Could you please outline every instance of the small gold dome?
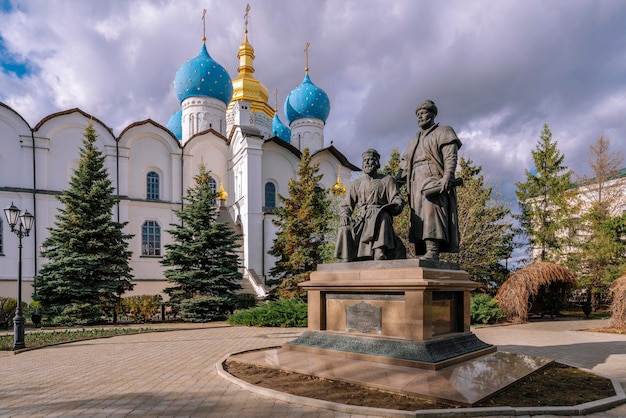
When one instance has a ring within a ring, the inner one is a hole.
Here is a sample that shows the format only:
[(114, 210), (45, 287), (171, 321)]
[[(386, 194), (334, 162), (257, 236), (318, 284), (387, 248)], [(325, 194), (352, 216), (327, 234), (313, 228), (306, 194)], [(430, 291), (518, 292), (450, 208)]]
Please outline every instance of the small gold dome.
[(226, 201), (228, 197), (228, 193), (224, 190), (223, 185), (221, 179), (220, 180), (219, 190), (217, 192), (217, 199), (221, 201)]
[(336, 183), (332, 186), (331, 191), (334, 195), (342, 195), (347, 191), (346, 186), (342, 183), (339, 172), (340, 168), (338, 165), (338, 172), (337, 179)]

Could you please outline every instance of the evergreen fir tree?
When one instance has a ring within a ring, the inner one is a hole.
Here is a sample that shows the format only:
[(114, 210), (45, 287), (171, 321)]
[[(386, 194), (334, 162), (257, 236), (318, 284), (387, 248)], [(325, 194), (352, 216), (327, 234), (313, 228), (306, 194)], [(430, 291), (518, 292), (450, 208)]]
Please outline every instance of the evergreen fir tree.
[(460, 250), (458, 254), (449, 253), (443, 254), (443, 260), (459, 263), (461, 267), (469, 273), (470, 279), (487, 284), (492, 281), (499, 284), (503, 283), (508, 273), (506, 265), (503, 261), (510, 257), (514, 246), (514, 230), (509, 208), (499, 202), (497, 196), (493, 197), (493, 189), (485, 184), (485, 179), (481, 172), (483, 167), (471, 165), (473, 161), (462, 157), (459, 161), (457, 176), (463, 179), (463, 186), (457, 188), (457, 193), (459, 228), (461, 238), (460, 245)]
[(104, 164), (105, 156), (95, 145), (97, 137), (94, 126), (90, 123), (85, 130), (78, 168), (74, 171), (69, 188), (60, 195), (59, 200), (65, 206), (60, 209), (53, 227), (49, 228), (50, 236), (42, 243), (45, 249), (41, 254), (50, 261), (43, 265), (37, 278), (34, 299), (39, 301), (44, 312), (52, 322), (68, 324), (82, 324), (100, 321), (103, 315), (112, 312), (121, 295), (133, 288), (131, 270), (128, 263), (132, 253), (127, 250), (130, 235), (123, 233), (124, 223), (112, 221), (112, 211), (118, 200), (113, 194), (114, 190)]
[(326, 242), (331, 216), (329, 209), (330, 202), (327, 191), (320, 186), (321, 175), (317, 174), (319, 170), (319, 164), (311, 165), (311, 158), (308, 148), (305, 148), (298, 168), (297, 179), (291, 179), (288, 184), (289, 197), (278, 196), (283, 205), (277, 207), (275, 213), (278, 218), (272, 221), (279, 229), (269, 254), (277, 258), (275, 265), (270, 271), (270, 275), (276, 277), (269, 284), (279, 284), (276, 293), (280, 296), (294, 296), (303, 297), (304, 293), (298, 290), (297, 283), (308, 279), (310, 273), (316, 269), (318, 263), (323, 262), (324, 244)]
[(228, 224), (217, 220), (216, 192), (212, 190), (209, 183), (210, 174), (204, 165), (200, 165), (199, 174), (195, 177), (196, 185), (187, 190), (184, 208), (175, 212), (182, 224), (171, 224), (174, 229), (168, 231), (172, 236), (174, 242), (165, 246), (166, 252), (161, 264), (170, 268), (165, 271), (165, 276), (169, 282), (176, 285), (165, 289), (175, 310), (179, 311), (183, 318), (195, 322), (201, 322), (223, 319), (235, 309), (234, 292), (241, 288), (242, 273), (238, 253), (238, 236)]
[(564, 164), (564, 155), (558, 150), (557, 141), (552, 139), (552, 134), (547, 124), (545, 124), (536, 148), (531, 152), (536, 172), (526, 170), (526, 181), (516, 183), (516, 195), (522, 212), (518, 217), (522, 228), (528, 237), (532, 256), (538, 251), (538, 259), (542, 261), (559, 261), (562, 255), (561, 250), (566, 246), (568, 239), (566, 232), (572, 219), (572, 186), (571, 173)]

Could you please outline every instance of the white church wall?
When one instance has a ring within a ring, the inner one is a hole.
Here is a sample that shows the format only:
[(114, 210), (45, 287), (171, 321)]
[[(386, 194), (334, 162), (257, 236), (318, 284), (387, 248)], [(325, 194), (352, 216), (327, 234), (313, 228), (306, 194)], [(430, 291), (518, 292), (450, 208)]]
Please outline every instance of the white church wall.
[[(19, 239), (15, 234), (11, 233), (3, 212), (2, 215), (2, 251), (0, 254), (0, 296), (16, 298), (17, 292), (17, 283), (19, 259)], [(36, 246), (37, 241), (34, 239), (35, 233), (34, 228), (29, 237), (25, 237), (22, 242), (22, 269), (23, 291), (23, 299), (28, 301), (32, 292), (32, 288), (33, 278), (35, 274), (34, 265), (34, 260), (38, 255), (38, 250)], [(23, 211), (27, 210), (32, 214), (36, 214), (32, 193), (24, 192), (12, 192), (0, 191), (0, 203), (3, 209), (7, 207), (12, 203), (17, 207)], [(34, 227), (38, 232), (43, 229), (43, 225), (37, 225), (37, 218)]]
[(277, 189), (276, 191), (284, 196), (288, 194), (287, 186), (290, 179), (295, 177), (300, 163), (300, 158), (285, 148), (273, 142), (269, 141), (264, 143), (263, 148), (263, 157), (262, 168), (263, 178), (262, 187), (270, 179), (276, 182)]
[[(175, 204), (163, 202), (153, 202), (142, 200), (125, 200), (120, 203), (120, 211), (127, 214), (128, 223), (127, 232), (133, 235), (128, 244), (128, 248), (132, 253), (130, 264), (133, 270), (134, 282), (141, 283), (133, 294), (145, 294), (138, 290), (144, 288), (145, 282), (161, 282), (161, 289), (166, 286), (164, 272), (165, 268), (161, 264), (165, 251), (165, 245), (172, 243), (172, 237), (167, 231), (173, 229), (172, 224), (180, 223), (173, 210), (181, 210), (180, 204)], [(159, 254), (149, 255), (142, 253), (142, 229), (145, 221), (153, 221), (157, 223), (160, 229), (160, 241)]]
[(217, 136), (211, 133), (206, 133), (193, 139), (185, 145), (184, 178), (184, 185), (183, 195), (186, 194), (186, 190), (194, 185), (194, 177), (198, 174), (200, 165), (204, 164), (209, 171), (219, 187), (220, 178), (221, 179), (227, 192), (230, 194), (228, 180), (228, 169), (229, 153), (228, 146), (223, 138)]
[(23, 187), (27, 188), (32, 187), (32, 148), (24, 148), (20, 141), (31, 142), (31, 130), (27, 123), (16, 113), (11, 109), (4, 106), (0, 106), (0, 141), (2, 144), (2, 150), (0, 153), (0, 187)]
[(268, 253), (273, 246), (278, 228), (271, 221), (278, 218), (270, 213), (265, 213), (263, 217), (263, 230), (264, 230), (262, 243), (263, 257), (263, 275), (266, 280), (270, 278), (269, 271), (275, 264), (278, 259)]
[[(79, 151), (82, 146), (85, 130), (90, 120), (81, 113), (74, 112), (69, 114), (61, 114), (53, 117), (44, 122), (35, 133), (36, 136), (49, 139), (46, 161), (47, 170), (46, 174), (47, 184), (41, 186), (47, 189), (59, 191), (67, 188), (71, 177), (78, 164), (80, 156)], [(97, 136), (96, 146), (106, 154), (105, 165), (111, 179), (113, 180), (116, 172), (115, 153), (115, 140), (111, 133), (100, 123), (92, 121)]]
[(319, 163), (319, 174), (322, 174), (321, 182), (324, 188), (330, 188), (337, 182), (338, 166), (342, 179), (342, 183), (347, 186), (349, 184), (351, 172), (348, 168), (342, 166), (340, 162), (329, 152), (322, 152), (312, 157), (312, 163)]
[(174, 147), (173, 140), (161, 135), (162, 132), (155, 131), (150, 126), (144, 125), (133, 128), (124, 134), (120, 141), (120, 145), (128, 149), (127, 175), (121, 177), (121, 181), (126, 183), (127, 190), (126, 194), (133, 199), (146, 199), (146, 186), (148, 172), (153, 171), (159, 174), (159, 200), (174, 201), (173, 186), (170, 180), (173, 176), (172, 154), (177, 155), (178, 146)]

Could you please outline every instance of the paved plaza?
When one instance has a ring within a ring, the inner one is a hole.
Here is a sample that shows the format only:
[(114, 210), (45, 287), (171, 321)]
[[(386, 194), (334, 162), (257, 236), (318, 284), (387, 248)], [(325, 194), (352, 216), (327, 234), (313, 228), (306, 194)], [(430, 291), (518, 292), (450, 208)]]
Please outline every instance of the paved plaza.
[[(280, 400), (250, 392), (219, 376), (215, 364), (227, 354), (262, 347), (276, 346), (295, 338), (303, 329), (232, 327), (223, 324), (211, 324), (195, 327), (181, 325), (184, 329), (79, 342), (14, 354), (0, 351), (0, 417), (120, 417), (129, 416), (152, 417), (355, 417), (380, 416), (331, 411), (322, 405), (308, 405)], [(617, 378), (626, 388), (626, 335), (619, 335), (578, 331), (585, 328), (605, 326), (607, 320), (546, 320), (527, 324), (479, 328), (473, 331), (483, 341), (498, 345), (499, 350), (549, 357), (567, 364), (588, 369), (605, 376)], [(626, 404), (607, 411), (590, 415), (596, 417), (626, 417)]]

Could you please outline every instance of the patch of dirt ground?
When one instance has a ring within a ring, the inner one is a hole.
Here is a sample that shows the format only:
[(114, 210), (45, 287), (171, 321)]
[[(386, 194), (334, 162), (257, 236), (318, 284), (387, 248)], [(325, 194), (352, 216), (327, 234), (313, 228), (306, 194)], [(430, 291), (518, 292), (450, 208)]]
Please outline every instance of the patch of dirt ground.
[(626, 330), (625, 329), (606, 327), (602, 328), (593, 328), (585, 329), (585, 331), (592, 332), (608, 333), (615, 334), (625, 334)]
[[(305, 397), (352, 405), (399, 410), (411, 410), (453, 408), (458, 406), (412, 396), (392, 393), (343, 382), (325, 379), (228, 360), (224, 364), (225, 370), (232, 375), (251, 384), (283, 392)], [(501, 406), (521, 407), (554, 406), (571, 406), (616, 395), (611, 381), (587, 372), (558, 363), (554, 363), (477, 405), (486, 407)]]

